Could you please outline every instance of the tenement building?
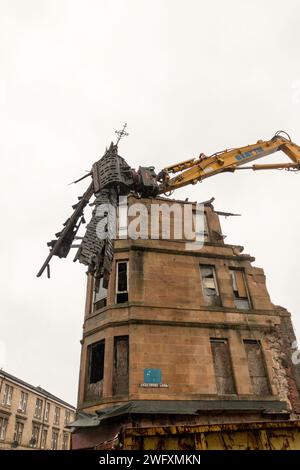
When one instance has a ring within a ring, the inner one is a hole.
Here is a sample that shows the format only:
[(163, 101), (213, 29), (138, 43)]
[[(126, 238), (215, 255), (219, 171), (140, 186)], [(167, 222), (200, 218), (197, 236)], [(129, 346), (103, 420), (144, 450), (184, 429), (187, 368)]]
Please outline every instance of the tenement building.
[(48, 450), (70, 450), (70, 430), (67, 426), (74, 420), (75, 408), (40, 387), (33, 386), (0, 369), (0, 450), (8, 449), (23, 450), (27, 449)]
[[(103, 448), (111, 445), (121, 428), (166, 425), (254, 422), (299, 418), (300, 411), (299, 390), (299, 366), (292, 361), (295, 337), (289, 313), (283, 308), (273, 304), (268, 293), (263, 269), (253, 266), (254, 258), (243, 252), (243, 247), (227, 244), (221, 230), (219, 215), (210, 201), (205, 206), (205, 240), (203, 248), (195, 249), (183, 239), (177, 238), (171, 229), (171, 237), (118, 239), (114, 242), (114, 258), (107, 288), (103, 287), (103, 279), (96, 279), (91, 272), (87, 276), (86, 305), (83, 332), (77, 418), (72, 435), (73, 448)], [(129, 197), (129, 206), (137, 202), (147, 207), (149, 225), (152, 206), (164, 204), (170, 208), (175, 201), (165, 198), (139, 199)], [(31, 417), (24, 421), (15, 401), (13, 418), (7, 414), (0, 415), (9, 420), (11, 431), (18, 421), (33, 432), (36, 418)], [(38, 419), (40, 433), (49, 429), (49, 446), (55, 423), (43, 427)], [(94, 242), (84, 237), (82, 249), (88, 251)], [(197, 210), (194, 203), (176, 201), (183, 211), (185, 205), (192, 204), (192, 211)], [(175, 211), (171, 218), (172, 225), (180, 215)], [(168, 229), (161, 224), (160, 236)], [(56, 405), (50, 401), (53, 414)], [(44, 403), (48, 400), (41, 394)]]

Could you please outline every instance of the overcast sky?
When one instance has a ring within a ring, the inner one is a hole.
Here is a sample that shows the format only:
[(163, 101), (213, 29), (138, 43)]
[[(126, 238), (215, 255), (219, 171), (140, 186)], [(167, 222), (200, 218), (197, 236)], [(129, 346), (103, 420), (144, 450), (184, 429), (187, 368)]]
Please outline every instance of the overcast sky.
[[(157, 170), (171, 163), (234, 146), (241, 146), (272, 137), (278, 129), (285, 129), (300, 146), (300, 98), (299, 29), (300, 3), (296, 0), (210, 0), (13, 0), (0, 0), (0, 87), (1, 223), (0, 242), (1, 252), (0, 279), (1, 293), (0, 366), (35, 385), (40, 385), (71, 403), (76, 403), (86, 278), (84, 266), (72, 263), (72, 255), (65, 261), (55, 259), (51, 266), (52, 279), (35, 277), (47, 253), (46, 245), (70, 214), (71, 206), (88, 185), (87, 180), (71, 187), (67, 184), (86, 172), (114, 137), (114, 131), (127, 122), (130, 135), (120, 144), (120, 154), (133, 166), (154, 165)], [(245, 172), (215, 176), (193, 187), (178, 190), (176, 196), (201, 201), (216, 197), (215, 209), (240, 213), (242, 217), (230, 218), (222, 223), (227, 242), (244, 245), (246, 252), (256, 257), (256, 265), (264, 268), (272, 301), (292, 311), (295, 328), (300, 336), (299, 259), (299, 207), (300, 175), (286, 172)], [(281, 161), (287, 157), (277, 154), (271, 161)]]

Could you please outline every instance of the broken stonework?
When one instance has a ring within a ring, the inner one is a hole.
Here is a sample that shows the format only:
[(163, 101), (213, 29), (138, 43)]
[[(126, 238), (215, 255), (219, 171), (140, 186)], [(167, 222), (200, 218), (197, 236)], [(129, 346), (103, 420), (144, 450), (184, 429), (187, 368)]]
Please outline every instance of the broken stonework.
[(289, 396), (289, 387), (287, 369), (287, 354), (290, 354), (290, 351), (284, 351), (284, 342), (278, 333), (275, 329), (272, 333), (267, 333), (265, 339), (268, 348), (271, 353), (272, 359), (273, 379), (272, 381), (278, 391), (278, 395), (281, 400), (286, 401), (292, 410), (292, 405)]

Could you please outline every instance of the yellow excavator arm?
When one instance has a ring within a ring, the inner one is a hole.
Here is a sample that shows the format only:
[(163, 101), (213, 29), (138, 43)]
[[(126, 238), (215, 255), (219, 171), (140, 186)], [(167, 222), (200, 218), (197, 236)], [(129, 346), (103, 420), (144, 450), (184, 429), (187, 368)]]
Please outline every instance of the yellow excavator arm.
[[(190, 184), (194, 184), (208, 177), (224, 172), (233, 172), (238, 169), (247, 169), (260, 170), (273, 169), (300, 170), (300, 147), (291, 141), (289, 135), (282, 131), (278, 131), (273, 138), (267, 141), (260, 140), (255, 144), (250, 145), (243, 147), (221, 151), (209, 156), (202, 154), (197, 158), (184, 161), (167, 167), (162, 170), (158, 176), (159, 183), (159, 194), (168, 192)], [(242, 165), (269, 155), (280, 150), (282, 151), (293, 161), (288, 163), (268, 164), (254, 165), (246, 167)], [(175, 174), (180, 173), (171, 178), (169, 174)]]

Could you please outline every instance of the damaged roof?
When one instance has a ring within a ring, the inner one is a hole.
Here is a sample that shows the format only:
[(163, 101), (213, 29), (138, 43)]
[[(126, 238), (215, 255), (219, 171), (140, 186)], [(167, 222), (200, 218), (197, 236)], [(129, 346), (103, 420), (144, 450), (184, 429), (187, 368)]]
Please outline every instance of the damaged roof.
[(147, 400), (131, 401), (125, 404), (117, 405), (96, 411), (95, 413), (90, 413), (78, 412), (77, 419), (68, 427), (77, 428), (95, 427), (100, 425), (103, 421), (129, 414), (157, 414), (190, 415), (198, 415), (204, 412), (222, 412), (226, 411), (233, 412), (237, 411), (270, 413), (288, 413), (287, 404), (281, 401), (255, 400), (251, 401), (247, 400), (234, 400), (194, 400), (190, 401), (178, 400)]

